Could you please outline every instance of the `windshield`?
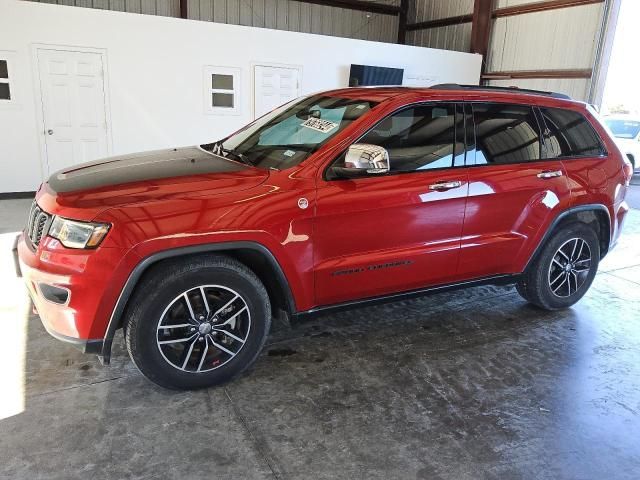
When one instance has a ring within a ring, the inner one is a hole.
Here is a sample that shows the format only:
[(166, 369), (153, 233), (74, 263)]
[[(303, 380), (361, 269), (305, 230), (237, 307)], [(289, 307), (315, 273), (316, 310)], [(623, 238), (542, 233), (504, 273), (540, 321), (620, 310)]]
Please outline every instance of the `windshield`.
[(607, 125), (616, 137), (632, 139), (636, 137), (640, 132), (640, 122), (636, 121), (617, 119), (618, 120), (610, 119), (604, 119)]
[(352, 99), (318, 95), (313, 95), (295, 100), (280, 107), (223, 140), (212, 144), (202, 145), (204, 149), (213, 151), (224, 156), (228, 156), (248, 164), (262, 168), (274, 168), (280, 170), (292, 167), (302, 162), (331, 138), (371, 109), (376, 103), (368, 100)]

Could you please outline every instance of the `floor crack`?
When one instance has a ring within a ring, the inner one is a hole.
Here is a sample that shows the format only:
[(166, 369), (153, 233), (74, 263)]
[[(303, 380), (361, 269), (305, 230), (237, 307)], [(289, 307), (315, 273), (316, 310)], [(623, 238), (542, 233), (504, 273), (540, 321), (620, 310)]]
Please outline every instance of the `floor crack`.
[(35, 398), (52, 394), (62, 392), (79, 388), (87, 387), (103, 383), (117, 380), (130, 377), (130, 375), (122, 375), (120, 376), (112, 377), (87, 383), (79, 384), (63, 388), (51, 390), (31, 395), (27, 396), (30, 398)]
[(609, 275), (615, 277), (616, 279), (626, 281), (635, 285), (640, 285), (640, 283), (620, 276), (615, 274), (616, 273), (605, 272), (601, 272), (605, 274), (605, 275)]
[(640, 267), (640, 264), (632, 264), (623, 267), (619, 267), (605, 270), (602, 270), (603, 273), (610, 273), (633, 268)]
[(261, 448), (260, 444), (250, 428), (247, 421), (233, 401), (227, 388), (225, 386), (223, 390), (226, 396), (229, 401), (234, 414), (244, 429), (250, 437), (259, 455), (268, 466), (273, 476), (278, 480), (283, 478), (278, 472), (278, 468), (268, 454)]

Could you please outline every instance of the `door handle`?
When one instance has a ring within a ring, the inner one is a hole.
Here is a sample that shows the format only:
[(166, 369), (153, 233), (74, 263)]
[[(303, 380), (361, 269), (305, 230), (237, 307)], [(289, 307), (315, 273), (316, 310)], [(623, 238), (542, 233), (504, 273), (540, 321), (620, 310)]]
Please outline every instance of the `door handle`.
[(54, 131), (52, 129), (48, 129), (47, 132), (48, 135), (53, 135)]
[(429, 185), (429, 190), (438, 191), (444, 191), (460, 187), (463, 183), (460, 181), (456, 180), (454, 181), (442, 181)]
[(544, 171), (537, 174), (537, 177), (543, 179), (549, 179), (562, 176), (563, 174), (564, 173), (560, 170), (555, 170), (557, 171)]

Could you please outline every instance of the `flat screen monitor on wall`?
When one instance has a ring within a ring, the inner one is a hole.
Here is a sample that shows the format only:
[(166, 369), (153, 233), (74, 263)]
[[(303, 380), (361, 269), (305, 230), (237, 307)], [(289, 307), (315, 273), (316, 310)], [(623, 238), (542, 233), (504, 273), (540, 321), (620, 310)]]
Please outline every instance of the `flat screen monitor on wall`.
[(403, 77), (404, 70), (402, 69), (374, 66), (352, 64), (351, 66), (349, 78), (349, 86), (363, 86), (386, 85), (402, 85)]

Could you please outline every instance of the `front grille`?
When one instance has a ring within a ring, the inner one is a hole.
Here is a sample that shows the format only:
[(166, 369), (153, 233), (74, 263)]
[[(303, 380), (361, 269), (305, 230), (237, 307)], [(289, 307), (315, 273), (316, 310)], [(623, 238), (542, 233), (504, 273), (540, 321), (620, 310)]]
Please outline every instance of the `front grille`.
[(27, 225), (25, 229), (25, 233), (34, 246), (38, 246), (43, 236), (46, 234), (49, 227), (52, 216), (42, 210), (34, 200), (29, 213)]

